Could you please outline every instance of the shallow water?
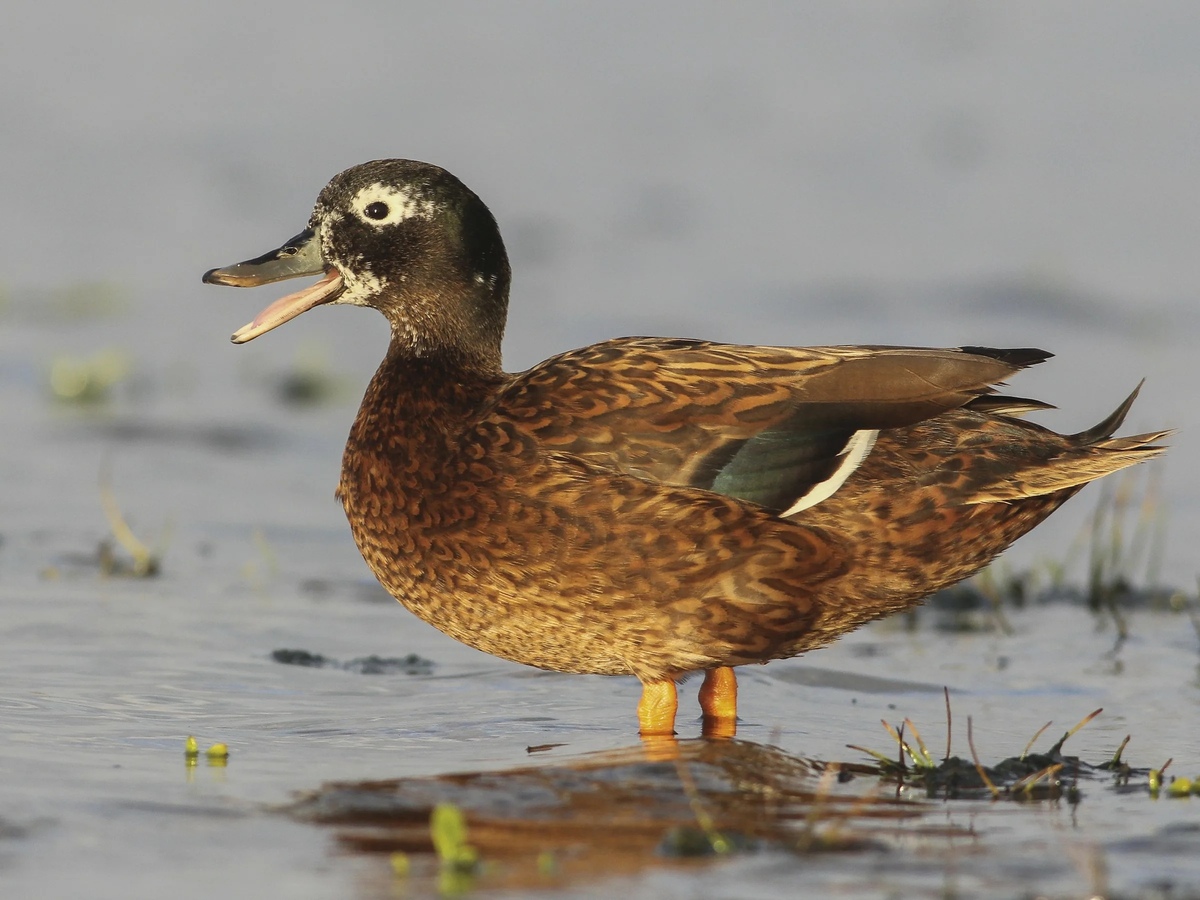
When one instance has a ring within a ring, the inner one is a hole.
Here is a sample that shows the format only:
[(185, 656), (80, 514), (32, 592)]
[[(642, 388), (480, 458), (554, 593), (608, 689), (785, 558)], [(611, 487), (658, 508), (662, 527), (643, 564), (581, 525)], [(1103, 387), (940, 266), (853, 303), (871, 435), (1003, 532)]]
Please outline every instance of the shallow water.
[[(490, 202), (509, 241), (516, 277), (507, 351), (510, 368), (616, 333), (663, 333), (752, 342), (1041, 345), (1060, 354), (1012, 386), (1063, 408), (1038, 420), (1069, 432), (1099, 421), (1143, 375), (1148, 379), (1127, 429), (1181, 428), (1161, 476), (1170, 517), (1157, 578), (1192, 592), (1200, 517), (1193, 348), (1200, 319), (1194, 158), (1200, 17), (1190, 4), (972, 5), (954, 2), (776, 10), (731, 17), (724, 5), (569, 11), (556, 5), (325, 7), (295, 2), (268, 16), (210, 3), (201, 14), (130, 6), (58, 13), (26, 4), (0, 33), (2, 300), (0, 304), (0, 772), (0, 886), (6, 896), (368, 896), (394, 889), (383, 861), (339, 853), (331, 831), (266, 810), (322, 783), (504, 769), (629, 746), (638, 687), (632, 680), (556, 676), (503, 663), (458, 645), (418, 622), (372, 586), (332, 496), (344, 435), (387, 334), (377, 316), (358, 310), (319, 310), (244, 348), (226, 337), (276, 295), (202, 287), (204, 269), (258, 254), (300, 230), (317, 189), (338, 169), (371, 157), (400, 154), (447, 164)], [(1106, 709), (1067, 748), (1098, 763), (1130, 733), (1129, 761), (1200, 774), (1200, 653), (1186, 615), (1131, 611), (1131, 638), (1114, 653), (1113, 627), (1080, 607), (1059, 604), (1009, 612), (1015, 632), (942, 632), (929, 612), (912, 632), (903, 619), (874, 626), (803, 659), (744, 670), (739, 738), (816, 760), (864, 760), (845, 744), (892, 750), (878, 720), (914, 719), (936, 754), (943, 736), (942, 684), (953, 690), (956, 754), (967, 714), (985, 762), (1012, 755), (1051, 717), (1050, 736), (1100, 705)], [(888, 853), (796, 857), (773, 852), (625, 876), (629, 896), (793, 896), (799, 881), (811, 893), (1083, 896), (1102, 857), (1113, 892), (1200, 891), (1197, 800), (1156, 800), (1089, 782), (1080, 804), (941, 803), (921, 815), (975, 831), (969, 847), (897, 831)], [(97, 484), (106, 460), (121, 509), (147, 543), (167, 527), (161, 578), (102, 578), (95, 553), (109, 535)], [(55, 357), (86, 361), (108, 349), (125, 365), (104, 401), (56, 402), (49, 387)], [(377, 675), (280, 665), (270, 655), (294, 647), (337, 659), (417, 653), (436, 663), (431, 675)], [(1013, 568), (1064, 556), (1098, 498), (1090, 488), (1008, 555)], [(227, 768), (183, 765), (185, 735), (232, 748)], [(330, 391), (322, 404), (285, 404), (307, 372)], [(548, 894), (609, 896), (613, 885), (549, 885)], [(683, 737), (698, 735), (693, 684), (684, 689)]]
[[(319, 596), (303, 586), (302, 562), (314, 545), (299, 534), (273, 541), (282, 572), (257, 590), (214, 557), (156, 581), (101, 581), (85, 573), (5, 584), (3, 685), (6, 786), (2, 818), (20, 833), (4, 838), (2, 875), (16, 896), (148, 896), (167, 890), (189, 897), (215, 890), (308, 896), (372, 895), (391, 880), (386, 861), (335, 853), (334, 835), (266, 811), (298, 791), (323, 783), (568, 763), (583, 752), (629, 746), (638, 687), (633, 680), (559, 676), (502, 663), (455, 644), (346, 579)], [(1043, 751), (1068, 727), (1097, 706), (1106, 712), (1070, 740), (1067, 750), (1100, 763), (1131, 733), (1124, 757), (1137, 767), (1159, 767), (1170, 756), (1175, 774), (1200, 772), (1194, 713), (1200, 683), (1196, 636), (1185, 616), (1150, 612), (1131, 615), (1132, 638), (1113, 656), (1113, 634), (1080, 607), (1058, 604), (1010, 614), (1016, 633), (940, 633), (924, 622), (914, 631), (884, 622), (802, 660), (743, 670), (741, 738), (816, 760), (870, 761), (847, 742), (893, 754), (894, 744), (877, 722), (913, 719), (938, 757), (944, 742), (943, 683), (952, 689), (954, 754), (966, 755), (965, 717), (973, 717), (975, 745), (988, 764), (1018, 753), (1048, 717), (1057, 720), (1034, 748)], [(1193, 888), (1200, 878), (1196, 799), (1150, 800), (1145, 788), (1120, 794), (1104, 778), (1083, 782), (1081, 803), (993, 804), (977, 800), (934, 801), (916, 821), (897, 822), (882, 835), (891, 851), (795, 858), (777, 851), (733, 859), (701, 873), (690, 867), (627, 876), (632, 896), (783, 896), (801, 879), (812, 890), (877, 896), (957, 885), (970, 896), (1007, 896), (1017, 886), (1069, 897), (1092, 887), (1087, 860), (1103, 860), (1111, 886), (1127, 894), (1162, 881)], [(416, 652), (436, 662), (433, 675), (370, 675), (276, 664), (270, 650), (300, 645), (341, 659), (364, 653)], [(202, 745), (225, 741), (233, 753), (226, 768), (184, 765), (183, 737), (192, 732)], [(681, 736), (699, 733), (693, 692), (685, 686)], [(970, 856), (963, 858), (963, 838), (926, 834), (932, 824), (967, 830)], [(527, 747), (562, 743), (534, 756)]]

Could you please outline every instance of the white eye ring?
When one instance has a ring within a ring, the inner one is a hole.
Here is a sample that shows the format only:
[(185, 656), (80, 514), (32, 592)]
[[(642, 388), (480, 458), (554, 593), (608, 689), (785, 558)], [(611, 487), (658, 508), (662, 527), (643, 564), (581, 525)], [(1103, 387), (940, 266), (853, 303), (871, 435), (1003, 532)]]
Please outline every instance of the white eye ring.
[(355, 215), (363, 222), (374, 227), (383, 227), (416, 217), (429, 218), (434, 212), (434, 202), (417, 198), (405, 190), (380, 183), (375, 183), (359, 190), (352, 200), (350, 206)]

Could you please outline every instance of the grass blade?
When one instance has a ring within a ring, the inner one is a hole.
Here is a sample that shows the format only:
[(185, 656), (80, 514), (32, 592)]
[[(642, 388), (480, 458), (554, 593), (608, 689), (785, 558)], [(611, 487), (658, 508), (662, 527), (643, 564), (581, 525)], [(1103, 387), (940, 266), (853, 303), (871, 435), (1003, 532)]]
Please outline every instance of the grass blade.
[(973, 726), (972, 717), (968, 716), (968, 741), (974, 763), (977, 771), (982, 780), (992, 793), (993, 799), (999, 798), (1000, 791), (991, 780), (984, 769), (981, 764), (973, 742)]

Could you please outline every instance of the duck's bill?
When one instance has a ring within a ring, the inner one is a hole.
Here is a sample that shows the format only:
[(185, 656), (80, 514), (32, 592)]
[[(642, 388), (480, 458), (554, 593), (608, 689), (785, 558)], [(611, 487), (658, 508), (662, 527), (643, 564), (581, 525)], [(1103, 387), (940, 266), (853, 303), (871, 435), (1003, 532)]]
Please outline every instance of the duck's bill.
[(303, 290), (288, 295), (272, 303), (258, 314), (255, 319), (234, 333), (230, 339), (235, 343), (244, 343), (265, 333), (316, 306), (333, 300), (343, 289), (343, 281), (337, 269), (327, 266), (321, 256), (319, 242), (311, 229), (307, 229), (277, 249), (257, 258), (226, 267), (209, 270), (202, 279), (205, 283), (244, 287), (251, 287), (299, 277), (324, 274), (319, 281)]
[(293, 278), (323, 273), (326, 267), (320, 251), (320, 243), (312, 229), (306, 229), (280, 247), (257, 258), (221, 268), (210, 269), (202, 278), (205, 283), (242, 287), (251, 287)]
[(343, 289), (343, 280), (340, 273), (335, 269), (330, 269), (321, 280), (303, 290), (287, 295), (272, 303), (258, 314), (252, 321), (235, 332), (231, 337), (231, 341), (237, 344), (245, 343), (277, 327), (316, 306), (334, 299)]

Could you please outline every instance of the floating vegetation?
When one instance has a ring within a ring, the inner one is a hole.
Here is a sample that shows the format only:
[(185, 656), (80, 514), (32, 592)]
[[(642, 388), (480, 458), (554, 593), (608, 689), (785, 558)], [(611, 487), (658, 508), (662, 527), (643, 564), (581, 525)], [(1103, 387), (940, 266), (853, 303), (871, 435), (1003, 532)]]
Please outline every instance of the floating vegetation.
[[(214, 743), (204, 753), (208, 766), (214, 768), (223, 768), (227, 766), (230, 753), (227, 745), (223, 743)], [(190, 770), (196, 767), (200, 754), (198, 743), (193, 735), (189, 735), (186, 740), (184, 754), (185, 764)]]
[(357, 658), (343, 662), (301, 649), (277, 649), (272, 652), (271, 656), (273, 660), (282, 664), (316, 668), (334, 668), (366, 675), (392, 674), (421, 675), (431, 674), (436, 664), (414, 653), (402, 657), (390, 658), (374, 655)]
[[(897, 787), (922, 787), (930, 798), (963, 799), (991, 798), (1022, 801), (1066, 798), (1071, 802), (1078, 802), (1078, 779), (1109, 773), (1123, 789), (1145, 780), (1145, 789), (1153, 795), (1157, 793), (1165, 766), (1158, 770), (1132, 767), (1121, 759), (1131, 737), (1126, 736), (1110, 760), (1093, 765), (1063, 753), (1064, 743), (1100, 714), (1102, 709), (1095, 710), (1069, 730), (1045, 753), (1030, 753), (1032, 746), (1053, 723), (1048, 722), (1034, 734), (1020, 755), (1005, 759), (993, 766), (983, 766), (974, 743), (972, 719), (968, 717), (967, 733), (971, 760), (950, 755), (952, 721), (947, 693), (947, 750), (940, 763), (932, 757), (913, 722), (907, 718), (898, 730), (884, 720), (883, 727), (897, 744), (899, 753), (895, 759), (879, 751), (852, 745), (848, 746), (875, 758), (879, 777), (896, 782)], [(906, 728), (912, 738), (905, 739)]]
[(480, 852), (468, 842), (468, 830), (465, 816), (458, 807), (450, 803), (441, 803), (434, 807), (430, 817), (430, 836), (439, 862), (438, 891), (442, 897), (454, 897), (463, 895), (474, 887), (475, 877), (481, 869)]
[(86, 357), (66, 355), (55, 356), (51, 361), (48, 378), (50, 390), (55, 399), (61, 402), (82, 405), (98, 405), (108, 400), (115, 385), (127, 377), (130, 370), (129, 358), (125, 353), (111, 348)]
[(444, 803), (434, 807), (431, 815), (430, 826), (431, 838), (441, 866), (464, 870), (474, 870), (479, 861), (479, 852), (468, 843), (466, 820), (460, 809), (452, 804)]

